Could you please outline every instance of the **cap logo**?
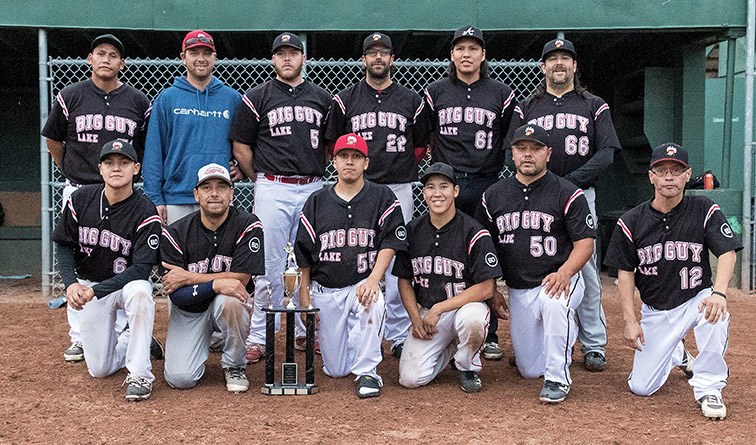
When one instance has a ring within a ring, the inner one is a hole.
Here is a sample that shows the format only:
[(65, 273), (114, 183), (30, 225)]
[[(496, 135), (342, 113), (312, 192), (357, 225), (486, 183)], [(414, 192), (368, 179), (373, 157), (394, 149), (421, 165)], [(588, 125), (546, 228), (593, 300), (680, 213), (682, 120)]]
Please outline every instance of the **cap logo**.
[(470, 36), (474, 35), (474, 31), (472, 27), (469, 27), (468, 29), (462, 32), (462, 35), (465, 36)]
[(281, 41), (284, 42), (289, 42), (290, 40), (290, 36), (288, 34), (284, 34), (283, 36), (282, 34)]
[(347, 143), (350, 145), (355, 145), (357, 141), (356, 137), (354, 136), (348, 136), (347, 139)]
[(124, 145), (120, 142), (116, 141), (117, 142), (113, 142), (112, 147), (113, 150), (121, 150), (123, 146)]
[(210, 167), (205, 171), (205, 175), (215, 174), (217, 173), (224, 174), (224, 172), (222, 169), (215, 167)]
[(531, 136), (535, 131), (533, 127), (527, 127), (524, 132), (525, 136)]
[(668, 156), (673, 156), (677, 153), (677, 149), (674, 147), (672, 146), (670, 146), (666, 148), (666, 152)]
[(562, 47), (564, 44), (565, 43), (561, 40), (556, 40), (554, 44), (555, 47), (558, 48)]
[(381, 40), (381, 35), (377, 33), (372, 36), (373, 41), (377, 41)]

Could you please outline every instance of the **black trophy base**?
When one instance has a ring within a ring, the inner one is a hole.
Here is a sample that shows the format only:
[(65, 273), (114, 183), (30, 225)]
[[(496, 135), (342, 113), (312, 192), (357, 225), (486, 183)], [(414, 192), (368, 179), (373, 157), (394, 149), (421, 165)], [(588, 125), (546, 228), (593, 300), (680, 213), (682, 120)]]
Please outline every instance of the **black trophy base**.
[(280, 384), (275, 384), (271, 385), (263, 385), (261, 388), (261, 393), (268, 395), (279, 395), (283, 396), (298, 395), (310, 395), (318, 393), (319, 389), (316, 385), (301, 384), (294, 386), (284, 386)]

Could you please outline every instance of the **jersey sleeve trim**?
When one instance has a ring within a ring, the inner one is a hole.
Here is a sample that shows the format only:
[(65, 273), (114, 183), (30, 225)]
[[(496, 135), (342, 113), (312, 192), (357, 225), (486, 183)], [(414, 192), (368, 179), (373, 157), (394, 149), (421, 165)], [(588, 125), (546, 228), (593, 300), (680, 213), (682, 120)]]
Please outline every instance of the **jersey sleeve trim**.
[(514, 112), (519, 116), (521, 120), (524, 120), (524, 114), (518, 104), (516, 107), (515, 105)]
[(145, 125), (148, 120), (151, 114), (152, 108), (151, 104), (147, 109), (144, 114), (144, 117)]
[(571, 207), (571, 206), (577, 198), (583, 195), (584, 195), (582, 189), (577, 189), (568, 200), (564, 208), (564, 215), (567, 215)]
[(305, 228), (313, 243), (315, 243), (316, 239), (316, 235), (314, 229), (309, 221), (306, 216), (302, 213), (301, 215), (300, 213), (300, 220)]
[(257, 228), (263, 229), (262, 223), (259, 221), (257, 221), (247, 226), (238, 238), (235, 244), (239, 244), (246, 235), (248, 233)]
[(713, 204), (708, 210), (703, 225), (705, 229), (710, 219), (716, 211), (720, 210), (720, 208), (717, 204)]
[(378, 222), (379, 226), (383, 226), (384, 221), (396, 208), (400, 207), (400, 202), (396, 199), (383, 213), (380, 218)]
[(61, 107), (63, 113), (67, 121), (69, 118), (69, 112), (62, 95), (60, 94), (62, 93), (58, 93), (56, 97), (57, 100)]
[(413, 124), (417, 122), (417, 118), (421, 113), (424, 107), (424, 101), (421, 100), (419, 105), (414, 114), (413, 119)]
[(67, 202), (67, 205), (69, 209), (74, 220), (78, 223), (78, 217), (76, 211), (75, 211), (73, 206), (71, 197), (70, 196)]
[(491, 236), (488, 230), (483, 229), (483, 230), (478, 231), (472, 238), (468, 245), (468, 255), (470, 255), (475, 244), (478, 240), (485, 236), (491, 237), (489, 236)]
[(505, 112), (514, 99), (515, 95), (514, 91), (512, 91), (507, 99), (503, 103), (501, 115), (504, 116)]
[(341, 99), (338, 95), (334, 95), (333, 98), (333, 99), (337, 104), (341, 110), (342, 114), (346, 115), (346, 109), (344, 104)]
[(633, 242), (633, 239), (632, 234), (630, 230), (626, 225), (622, 219), (620, 218), (617, 223), (617, 224), (620, 228), (625, 236), (627, 237), (630, 242)]
[(147, 218), (140, 223), (137, 227), (137, 231), (139, 231), (144, 227), (152, 223), (158, 223), (160, 224), (162, 220), (161, 219), (158, 215), (154, 215)]
[(482, 197), (482, 199), (481, 203), (484, 209), (489, 221), (492, 222), (493, 222), (493, 220), (492, 215), (491, 215), (487, 206), (485, 192)]
[(434, 106), (433, 101), (429, 92), (427, 88), (425, 90), (425, 96), (426, 100), (428, 103), (431, 110), (435, 110)]
[(255, 116), (255, 117), (259, 123), (260, 120), (260, 116), (251, 100), (245, 95), (242, 95), (242, 100)]
[(598, 116), (603, 112), (609, 109), (608, 103), (607, 105), (606, 103), (599, 107), (598, 109), (595, 113), (594, 118), (594, 120), (598, 119)]
[(183, 251), (179, 245), (171, 235), (166, 228), (162, 228), (162, 235), (169, 241), (176, 251), (178, 251), (183, 257)]

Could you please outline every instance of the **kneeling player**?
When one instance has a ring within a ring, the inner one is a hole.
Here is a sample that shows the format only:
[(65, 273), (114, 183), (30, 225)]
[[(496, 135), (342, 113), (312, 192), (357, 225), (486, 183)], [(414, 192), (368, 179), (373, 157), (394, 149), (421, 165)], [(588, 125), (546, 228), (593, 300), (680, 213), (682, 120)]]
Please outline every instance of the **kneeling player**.
[[(69, 306), (81, 313), (81, 336), (85, 360), (90, 374), (94, 377), (109, 376), (124, 367), (128, 369), (125, 398), (132, 401), (150, 398), (154, 377), (151, 371), (150, 346), (155, 312), (151, 284), (148, 280), (152, 267), (158, 263), (160, 220), (154, 205), (143, 194), (132, 187), (133, 178), (140, 170), (135, 149), (128, 143), (116, 140), (103, 145), (98, 168), (105, 184), (85, 185), (75, 191), (67, 201), (66, 208), (53, 234), (53, 240), (57, 245), (57, 258)], [(116, 311), (124, 309), (128, 319), (129, 330), (120, 336), (116, 331)]]
[[(618, 221), (607, 252), (605, 264), (618, 269), (618, 286), (625, 324), (623, 336), (627, 345), (636, 350), (631, 374), (628, 383), (632, 392), (642, 396), (651, 395), (663, 385), (674, 367), (693, 368), (689, 382), (706, 418), (723, 419), (727, 416), (722, 394), (729, 372), (723, 356), (727, 348), (730, 317), (725, 296), (736, 260), (736, 253), (742, 246), (718, 206), (705, 196), (685, 196), (684, 189), (691, 176), (687, 150), (676, 144), (664, 144), (654, 149), (648, 176), (656, 191), (653, 199), (638, 206), (624, 214)], [(681, 341), (692, 328), (699, 352), (694, 361), (682, 346)], [(709, 252), (718, 257), (717, 274), (712, 287), (712, 273), (709, 261)], [(642, 304), (640, 324), (634, 302), (634, 291), (637, 286)]]
[[(548, 134), (543, 128), (533, 125), (523, 125), (516, 130), (512, 142), (512, 150), (516, 171), (515, 175), (501, 180), (489, 188), (484, 194), (478, 218), (494, 234), (504, 279), (509, 288), (510, 330), (518, 371), (525, 378), (544, 377), (544, 384), (539, 396), (541, 402), (558, 403), (565, 399), (570, 389), (571, 379), (569, 368), (571, 361), (571, 351), (577, 336), (575, 312), (583, 297), (584, 283), (579, 272), (593, 252), (595, 227), (583, 190), (546, 169), (551, 153)], [(495, 291), (493, 302), (503, 301), (503, 297)]]
[(452, 358), (460, 374), (461, 389), (466, 392), (478, 392), (482, 386), (477, 372), (481, 370), (480, 350), (485, 338), (489, 321), (489, 310), (484, 301), (490, 298), (494, 290), (495, 280), (501, 273), (490, 233), (471, 217), (455, 208), (455, 199), (459, 193), (452, 167), (441, 162), (431, 165), (421, 179), (424, 197), (430, 212), (413, 220), (408, 226), (408, 251), (398, 253), (393, 273), (399, 277), (400, 296), (412, 322), (412, 334), (406, 340), (400, 362), (400, 384), (410, 389), (427, 384), (441, 372)]
[(406, 250), (406, 230), (399, 201), (387, 186), (366, 181), (363, 175), (369, 164), (367, 144), (364, 139), (354, 134), (348, 134), (339, 138), (334, 145), (334, 165), (338, 174), (338, 183), (312, 193), (303, 207), (295, 245), (297, 261), (302, 270), (302, 282), (300, 292), (300, 304), (306, 307), (312, 304), (319, 308), (320, 326), (319, 337), (325, 374), (334, 377), (343, 377), (351, 373), (357, 377), (357, 393), (360, 398), (379, 397), (382, 381), (376, 369), (382, 359), (381, 344), (386, 314), (386, 305), (379, 284), (396, 252)]
[(219, 164), (208, 164), (199, 170), (194, 195), (201, 209), (175, 222), (163, 230), (161, 253), (166, 272), (162, 279), (165, 289), (169, 293), (171, 308), (167, 334), (164, 376), (171, 387), (182, 389), (194, 387), (204, 373), (212, 331), (220, 331), (222, 338), (222, 355), (221, 359), (227, 390), (235, 393), (247, 391), (250, 386), (244, 370), (247, 364), (245, 340), (249, 331), (251, 306), (248, 295), (254, 290), (251, 276), (265, 274), (262, 225), (256, 216), (230, 206), (233, 196), (233, 188), (228, 170)]

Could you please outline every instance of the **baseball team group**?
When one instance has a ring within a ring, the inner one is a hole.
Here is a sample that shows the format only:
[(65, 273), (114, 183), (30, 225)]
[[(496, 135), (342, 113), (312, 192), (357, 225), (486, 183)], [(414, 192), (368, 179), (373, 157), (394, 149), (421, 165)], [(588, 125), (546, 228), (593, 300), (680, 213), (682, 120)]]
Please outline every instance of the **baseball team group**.
[[(170, 388), (190, 389), (202, 378), (209, 356), (219, 353), (228, 391), (248, 391), (247, 366), (265, 359), (266, 323), (264, 308), (283, 305), (282, 273), (287, 266), (287, 246), (292, 248), (302, 276), (294, 305), (319, 308), (316, 352), (322, 355), (323, 373), (333, 378), (354, 375), (358, 398), (379, 397), (384, 380), (376, 371), (384, 356), (383, 340), (399, 363), (399, 383), (408, 389), (427, 385), (449, 365), (457, 370), (462, 391), (479, 392), (482, 359), (499, 360), (503, 356), (497, 335), (498, 319), (509, 319), (513, 350), (509, 363), (526, 379), (543, 378), (540, 402), (562, 403), (570, 392), (573, 346), (579, 338), (585, 369), (596, 373), (605, 370), (607, 337), (595, 245), (596, 231), (595, 182), (611, 166), (620, 147), (607, 103), (580, 85), (575, 45), (563, 38), (546, 42), (540, 56), (542, 83), (529, 98), (517, 98), (511, 87), (489, 76), (484, 35), (477, 27), (464, 26), (453, 33), (447, 76), (426, 86), (423, 97), (393, 80), (395, 56), (390, 36), (373, 32), (362, 41), (363, 79), (333, 96), (303, 76), (305, 49), (298, 35), (286, 32), (274, 38), (271, 57), (276, 76), (241, 95), (212, 74), (217, 55), (213, 37), (200, 29), (187, 33), (179, 54), (187, 71), (151, 103), (143, 93), (118, 79), (125, 65), (125, 45), (111, 33), (95, 37), (87, 58), (92, 77), (58, 91), (42, 133), (55, 163), (66, 178), (61, 216), (53, 233), (60, 275), (64, 284), (71, 346), (63, 353), (66, 362), (84, 361), (92, 377), (105, 377), (127, 367), (126, 400), (149, 399), (154, 382), (151, 359), (164, 359), (164, 377)], [(632, 393), (646, 397), (657, 391), (677, 367), (685, 373), (704, 417), (721, 420), (727, 415), (722, 395), (729, 371), (724, 359), (730, 322), (726, 294), (741, 245), (718, 206), (706, 197), (684, 195), (692, 173), (686, 148), (669, 142), (653, 149), (647, 174), (655, 196), (627, 212), (618, 221), (603, 263), (617, 270), (626, 345), (636, 350), (628, 384)], [(169, 317), (165, 344), (153, 336), (155, 305), (150, 274), (155, 266), (168, 301)], [(254, 207), (251, 214), (233, 206), (235, 181), (254, 180)], [(428, 212), (413, 219), (413, 183), (419, 180)], [(295, 348), (305, 349), (305, 326), (297, 317)], [(332, 160), (338, 178), (332, 185), (323, 182), (326, 166)], [(698, 356), (691, 355), (682, 342), (693, 329)], [(419, 176), (418, 165), (430, 151), (431, 165)], [(514, 167), (515, 175), (498, 179), (505, 163)], [(497, 289), (498, 278), (507, 285), (508, 300)], [(718, 258), (716, 275), (711, 272), (710, 254)], [(141, 176), (144, 191), (133, 188)]]

